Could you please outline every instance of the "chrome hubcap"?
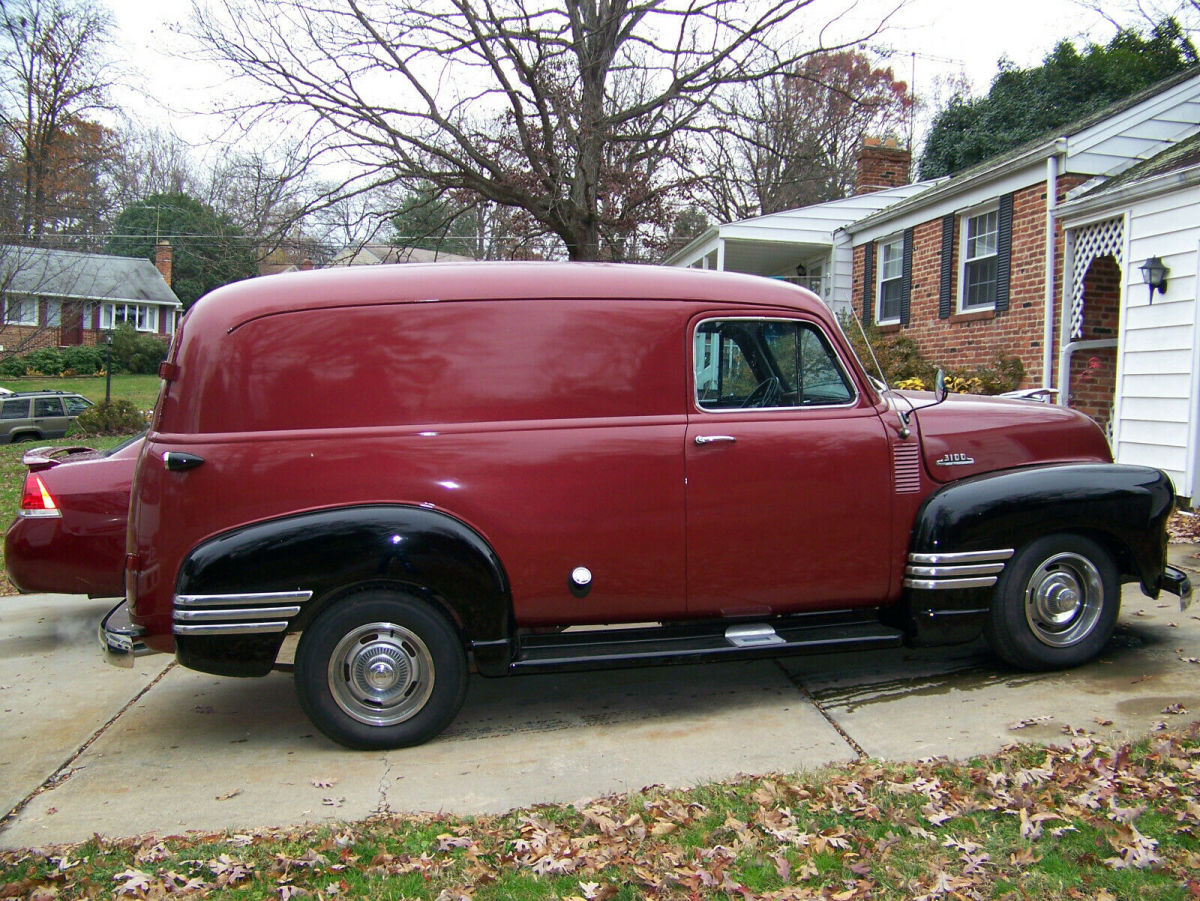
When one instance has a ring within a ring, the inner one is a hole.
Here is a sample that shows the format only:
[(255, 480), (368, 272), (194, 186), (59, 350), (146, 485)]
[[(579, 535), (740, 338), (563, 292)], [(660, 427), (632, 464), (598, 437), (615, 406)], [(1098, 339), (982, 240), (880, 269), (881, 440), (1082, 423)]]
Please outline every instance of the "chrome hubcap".
[(1025, 592), (1025, 610), (1027, 622), (1036, 638), (1044, 644), (1054, 647), (1066, 647), (1078, 643), (1091, 633), (1100, 616), (1103, 602), (1103, 583), (1097, 567), (1085, 557), (1072, 553), (1060, 553), (1044, 561), (1031, 576)]
[(341, 709), (356, 720), (370, 725), (387, 726), (408, 720), (425, 705), (433, 688), (434, 672), (432, 657), (424, 642), (410, 630), (391, 623), (371, 623), (360, 626), (341, 638), (330, 658), (328, 677), (332, 696)]

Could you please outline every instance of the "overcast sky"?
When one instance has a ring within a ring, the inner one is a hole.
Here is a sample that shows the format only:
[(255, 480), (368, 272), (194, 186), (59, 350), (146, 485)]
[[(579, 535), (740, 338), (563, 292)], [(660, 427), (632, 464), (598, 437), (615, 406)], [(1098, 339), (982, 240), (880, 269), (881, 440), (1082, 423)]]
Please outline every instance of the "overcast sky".
[[(1075, 0), (1003, 0), (999, 3), (982, 3), (971, 0), (908, 0), (875, 44), (894, 50), (891, 62), (898, 78), (912, 83), (919, 98), (931, 99), (935, 84), (961, 72), (968, 78), (976, 93), (985, 93), (1003, 56), (1024, 68), (1038, 63), (1060, 38), (1108, 42), (1114, 28)], [(122, 92), (120, 101), (134, 119), (164, 123), (169, 116), (160, 103), (178, 110), (202, 109), (212, 104), (213, 85), (220, 81), (218, 74), (180, 59), (176, 54), (182, 42), (172, 29), (186, 20), (192, 0), (109, 0), (117, 22), (116, 34), (119, 50), (139, 72), (134, 82), (159, 103)], [(188, 115), (172, 117), (177, 131), (191, 141), (216, 132), (214, 124)], [(895, 6), (895, 0), (860, 0), (853, 15), (872, 18)]]

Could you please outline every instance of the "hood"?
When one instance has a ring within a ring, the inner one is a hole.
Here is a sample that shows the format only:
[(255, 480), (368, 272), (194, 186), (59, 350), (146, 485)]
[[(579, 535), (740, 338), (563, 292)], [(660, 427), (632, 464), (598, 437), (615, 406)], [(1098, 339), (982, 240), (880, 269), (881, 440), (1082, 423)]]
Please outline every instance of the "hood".
[(1068, 408), (1036, 401), (952, 394), (943, 403), (934, 406), (931, 392), (898, 392), (917, 408), (914, 420), (918, 426), (926, 471), (935, 481), (948, 482), (983, 473), (1028, 465), (1061, 462), (1112, 462), (1111, 452), (1103, 432), (1089, 417)]

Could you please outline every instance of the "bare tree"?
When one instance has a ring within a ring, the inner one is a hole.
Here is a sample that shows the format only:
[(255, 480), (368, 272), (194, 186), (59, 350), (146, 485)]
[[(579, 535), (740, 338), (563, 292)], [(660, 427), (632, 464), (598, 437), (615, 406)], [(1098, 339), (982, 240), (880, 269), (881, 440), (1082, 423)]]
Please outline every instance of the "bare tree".
[(895, 79), (891, 69), (876, 66), (859, 50), (812, 54), (792, 71), (769, 80), (745, 86), (723, 102), (725, 127), (712, 133), (707, 151), (712, 161), (710, 177), (701, 182), (695, 194), (698, 203), (718, 220), (729, 221), (841, 198), (853, 191), (857, 151), (866, 135), (881, 137), (901, 130), (912, 103), (905, 84)]
[[(731, 85), (749, 84), (792, 70), (834, 30), (828, 22), (803, 50), (794, 38), (815, 0), (286, 0), (233, 0), (196, 11), (193, 31), (207, 56), (229, 65), (260, 90), (236, 112), (242, 122), (304, 128), (313, 161), (353, 172), (321, 201), (332, 205), (383, 186), (405, 189), (423, 181), (517, 212), (541, 233), (555, 235), (572, 259), (622, 259), (637, 255), (647, 222), (661, 230), (697, 173), (696, 136), (718, 125), (712, 100)], [(870, 36), (857, 34), (830, 43), (836, 48)]]
[(52, 187), (71, 131), (81, 129), (89, 115), (103, 107), (112, 74), (103, 54), (111, 20), (106, 10), (71, 0), (4, 0), (0, 5), (0, 42), (4, 48), (0, 68), (0, 126), (20, 158), (21, 196), (18, 229), (26, 239), (40, 237), (51, 219)]
[(108, 181), (114, 206), (121, 209), (145, 197), (155, 194), (185, 193), (195, 195), (202, 193), (196, 177), (198, 166), (192, 148), (173, 131), (129, 125), (121, 130), (118, 153), (108, 171)]

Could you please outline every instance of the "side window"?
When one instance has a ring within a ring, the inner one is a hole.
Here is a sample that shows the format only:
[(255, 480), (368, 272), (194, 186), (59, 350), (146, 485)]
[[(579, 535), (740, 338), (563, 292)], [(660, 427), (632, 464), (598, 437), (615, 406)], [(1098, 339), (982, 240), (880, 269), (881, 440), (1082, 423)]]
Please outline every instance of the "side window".
[(993, 308), (997, 299), (997, 279), (999, 208), (993, 209), (965, 218), (963, 228), (963, 242), (960, 309), (964, 311)]
[(848, 404), (855, 399), (854, 390), (825, 336), (813, 325), (792, 320), (746, 319), (704, 321), (696, 330), (694, 341), (694, 369), (697, 403), (704, 410), (723, 410), (747, 408), (778, 408)]
[(878, 324), (900, 323), (901, 319), (903, 263), (904, 251), (904, 239), (902, 235), (879, 244), (879, 259), (877, 265), (878, 278), (877, 293), (878, 298), (877, 319)]
[(0, 419), (7, 420), (25, 418), (29, 416), (29, 399), (23, 399), (21, 400), (12, 400), (4, 401), (2, 406), (0, 406)]
[(60, 416), (64, 415), (62, 401), (58, 398), (36, 398), (34, 401), (34, 418), (41, 417)]
[(79, 414), (91, 406), (91, 402), (84, 398), (77, 396), (64, 398), (67, 414), (74, 416)]

